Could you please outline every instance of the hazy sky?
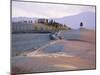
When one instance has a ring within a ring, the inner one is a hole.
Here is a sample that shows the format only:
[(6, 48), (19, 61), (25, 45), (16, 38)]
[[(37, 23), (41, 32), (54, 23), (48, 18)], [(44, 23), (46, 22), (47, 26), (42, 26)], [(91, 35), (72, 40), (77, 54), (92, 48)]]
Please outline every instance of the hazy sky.
[(47, 18), (60, 18), (65, 16), (69, 16), (76, 15), (83, 12), (89, 12), (87, 11), (94, 12), (95, 12), (95, 7), (93, 6), (84, 6), (70, 5), (56, 4), (52, 4), (40, 3), (26, 2), (19, 2), (13, 1), (12, 4), (12, 17), (32, 17)]

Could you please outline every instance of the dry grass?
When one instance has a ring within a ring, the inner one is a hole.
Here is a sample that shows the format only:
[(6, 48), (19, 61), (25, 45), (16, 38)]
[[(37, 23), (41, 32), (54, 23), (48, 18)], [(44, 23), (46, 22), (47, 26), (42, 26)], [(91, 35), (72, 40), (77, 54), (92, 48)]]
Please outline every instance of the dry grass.
[[(85, 32), (81, 32), (81, 37), (80, 39), (85, 41), (73, 41), (61, 40), (58, 42), (56, 42), (64, 45), (64, 51), (70, 56), (65, 55), (67, 56), (61, 56), (59, 53), (59, 55), (55, 57), (55, 55), (50, 56), (46, 56), (42, 55), (44, 56), (41, 55), (39, 58), (39, 56), (37, 57), (31, 56), (33, 57), (27, 56), (19, 56), (17, 59), (13, 57), (13, 60), (11, 61), (20, 61), (20, 60), (22, 61), (23, 59), (23, 63), (20, 62), (12, 63), (16, 66), (12, 66), (12, 73), (23, 73), (38, 72), (56, 71), (66, 70), (70, 70), (85, 69), (95, 69), (95, 63), (96, 65), (95, 60), (95, 32), (93, 31), (83, 31)], [(43, 48), (41, 52), (39, 49), (40, 53), (42, 52), (43, 54)], [(11, 74), (14, 75), (16, 74)], [(71, 56), (73, 57), (70, 57)]]

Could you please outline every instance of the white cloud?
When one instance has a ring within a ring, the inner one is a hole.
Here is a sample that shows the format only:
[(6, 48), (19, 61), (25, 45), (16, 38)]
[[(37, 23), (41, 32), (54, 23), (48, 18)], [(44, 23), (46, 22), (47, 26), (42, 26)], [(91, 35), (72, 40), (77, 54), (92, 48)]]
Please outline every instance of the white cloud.
[(69, 5), (65, 4), (67, 5), (59, 4), (52, 4), (40, 3), (26, 2), (17, 2), (13, 1), (12, 4), (12, 16), (15, 17), (21, 16), (28, 17), (37, 17), (52, 18), (57, 18), (67, 16), (74, 15), (78, 14), (82, 12), (87, 12), (88, 11), (95, 12), (95, 7), (91, 6), (83, 6), (73, 5)]

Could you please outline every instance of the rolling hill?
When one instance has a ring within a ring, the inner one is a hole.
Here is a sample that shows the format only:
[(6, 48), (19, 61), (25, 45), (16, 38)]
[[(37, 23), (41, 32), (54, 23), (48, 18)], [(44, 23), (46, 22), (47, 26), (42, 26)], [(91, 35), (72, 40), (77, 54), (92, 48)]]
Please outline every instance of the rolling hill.
[(71, 16), (66, 16), (62, 18), (58, 18), (54, 19), (55, 21), (60, 23), (65, 24), (72, 28), (76, 28), (75, 29), (79, 28), (80, 22), (83, 22), (85, 28), (91, 29), (95, 29), (95, 13), (93, 12), (83, 12), (85, 13), (81, 13), (77, 15)]

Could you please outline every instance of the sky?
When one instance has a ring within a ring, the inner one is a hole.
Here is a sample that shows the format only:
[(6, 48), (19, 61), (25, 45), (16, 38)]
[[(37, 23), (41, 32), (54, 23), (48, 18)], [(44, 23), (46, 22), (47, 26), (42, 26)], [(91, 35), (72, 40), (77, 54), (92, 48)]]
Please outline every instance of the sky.
[(70, 16), (79, 14), (83, 12), (95, 12), (95, 7), (93, 6), (85, 6), (73, 5), (69, 5), (65, 4), (67, 5), (61, 4), (53, 4), (41, 3), (27, 2), (22, 2), (12, 1), (12, 17), (31, 17), (46, 18), (61, 18), (65, 16)]

